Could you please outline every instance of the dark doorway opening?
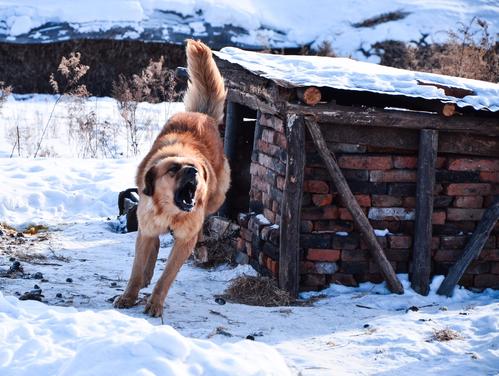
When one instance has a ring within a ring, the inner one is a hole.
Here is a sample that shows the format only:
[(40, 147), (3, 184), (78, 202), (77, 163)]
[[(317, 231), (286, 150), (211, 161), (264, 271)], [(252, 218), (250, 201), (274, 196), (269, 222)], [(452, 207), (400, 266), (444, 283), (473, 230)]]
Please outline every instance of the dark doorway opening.
[(224, 150), (230, 163), (231, 171), (231, 187), (227, 194), (225, 203), (221, 214), (231, 219), (236, 219), (238, 214), (250, 211), (250, 200), (251, 176), (250, 171), (255, 135), (257, 112), (247, 107), (234, 102), (228, 102), (227, 105), (225, 134), (224, 139)]

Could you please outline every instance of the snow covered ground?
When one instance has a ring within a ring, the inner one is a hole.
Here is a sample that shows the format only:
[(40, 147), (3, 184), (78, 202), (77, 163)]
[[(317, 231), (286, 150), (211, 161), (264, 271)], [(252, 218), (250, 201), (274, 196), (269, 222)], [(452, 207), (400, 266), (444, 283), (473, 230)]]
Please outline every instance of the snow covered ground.
[[(403, 296), (391, 295), (383, 285), (364, 284), (357, 288), (330, 286), (311, 306), (255, 307), (216, 301), (216, 296), (224, 291), (230, 280), (242, 274), (255, 274), (248, 266), (201, 269), (189, 262), (183, 267), (166, 300), (164, 322), (143, 315), (143, 303), (131, 309), (117, 311), (112, 308), (112, 299), (124, 290), (133, 259), (135, 233), (123, 234), (114, 232), (118, 192), (132, 186), (138, 158), (96, 159), (77, 159), (68, 152), (63, 138), (53, 138), (54, 152), (65, 158), (9, 158), (12, 146), (5, 137), (5, 117), (0, 127), (0, 221), (22, 228), (39, 224), (48, 225), (48, 231), (22, 237), (0, 236), (0, 272), (6, 272), (17, 259), (25, 272), (0, 278), (0, 375), (107, 374), (111, 371), (122, 374), (184, 374), (201, 375), (239, 374), (364, 375), (499, 375), (499, 291), (488, 290), (479, 294), (459, 289), (451, 300), (434, 294), (442, 278), (434, 278), (431, 295), (422, 298), (410, 289), (406, 276), (401, 276), (406, 292)], [(166, 235), (162, 240), (154, 281), (158, 278), (170, 251), (172, 239)], [(43, 303), (17, 300), (20, 296), (35, 289), (43, 295)], [(453, 330), (459, 335), (456, 339), (442, 342), (434, 338), (439, 330)], [(302, 298), (317, 297), (317, 293), (305, 293)], [(150, 287), (142, 291), (141, 298), (152, 291)], [(51, 101), (38, 111), (46, 113)], [(255, 341), (245, 340), (250, 335)]]
[[(369, 50), (373, 43), (387, 40), (418, 41), (423, 34), (428, 34), (427, 43), (447, 40), (449, 30), (456, 30), (460, 22), (468, 25), (474, 16), (486, 20), (490, 25), (491, 36), (499, 32), (499, 7), (496, 0), (366, 0), (319, 0), (312, 2), (297, 0), (276, 1), (258, 0), (173, 0), (120, 0), (73, 2), (70, 7), (65, 0), (34, 1), (30, 0), (0, 0), (0, 39), (17, 42), (43, 42), (86, 37), (103, 38), (157, 40), (181, 43), (188, 36), (199, 38), (210, 38), (215, 43), (245, 47), (262, 48), (299, 47), (310, 44), (317, 45), (326, 40), (330, 41), (336, 52), (341, 56), (352, 56), (357, 59), (367, 59), (358, 49), (362, 47)], [(390, 12), (400, 14), (401, 18), (365, 27), (357, 26), (364, 21)]]

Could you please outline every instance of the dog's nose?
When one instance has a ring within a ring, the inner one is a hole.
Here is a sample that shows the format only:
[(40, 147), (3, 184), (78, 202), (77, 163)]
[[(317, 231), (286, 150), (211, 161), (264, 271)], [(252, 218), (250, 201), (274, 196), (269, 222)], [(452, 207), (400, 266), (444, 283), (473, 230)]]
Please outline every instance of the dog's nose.
[(184, 176), (187, 177), (193, 177), (197, 174), (198, 170), (194, 167), (193, 166), (189, 166), (184, 168)]

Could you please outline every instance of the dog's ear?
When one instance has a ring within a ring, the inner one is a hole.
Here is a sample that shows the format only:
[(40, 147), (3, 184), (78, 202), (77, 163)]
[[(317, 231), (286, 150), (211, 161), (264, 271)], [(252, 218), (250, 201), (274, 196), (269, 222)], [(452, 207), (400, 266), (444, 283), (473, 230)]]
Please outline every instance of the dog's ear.
[(154, 166), (149, 169), (145, 175), (145, 186), (143, 190), (144, 195), (152, 196), (154, 193), (154, 185), (156, 178), (156, 169)]

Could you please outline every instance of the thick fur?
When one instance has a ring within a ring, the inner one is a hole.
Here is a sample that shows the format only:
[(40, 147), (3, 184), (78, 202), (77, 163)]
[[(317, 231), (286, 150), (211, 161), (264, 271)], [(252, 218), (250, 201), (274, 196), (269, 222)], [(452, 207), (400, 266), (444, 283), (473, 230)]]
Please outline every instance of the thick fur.
[[(230, 169), (223, 151), (223, 144), (217, 128), (223, 117), (223, 108), (226, 94), (222, 77), (212, 57), (211, 50), (201, 42), (188, 40), (186, 50), (190, 81), (184, 101), (187, 112), (177, 114), (172, 117), (160, 132), (151, 149), (139, 165), (136, 178), (140, 199), (137, 212), (139, 225), (134, 262), (130, 279), (124, 294), (116, 299), (114, 306), (120, 308), (129, 307), (135, 304), (140, 289), (150, 283), (157, 257), (159, 246), (159, 235), (172, 230), (175, 239), (175, 243), (165, 269), (158, 281), (144, 311), (155, 317), (162, 315), (164, 301), (171, 285), (179, 269), (192, 252), (202, 230), (203, 223), (206, 216), (217, 211), (223, 203), (230, 184)], [(197, 171), (195, 178), (196, 185), (194, 199), (195, 203), (191, 209), (181, 210), (175, 198), (182, 192), (182, 183), (192, 175), (192, 171)]]

